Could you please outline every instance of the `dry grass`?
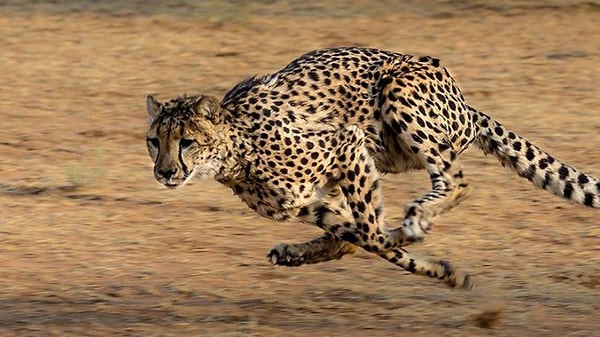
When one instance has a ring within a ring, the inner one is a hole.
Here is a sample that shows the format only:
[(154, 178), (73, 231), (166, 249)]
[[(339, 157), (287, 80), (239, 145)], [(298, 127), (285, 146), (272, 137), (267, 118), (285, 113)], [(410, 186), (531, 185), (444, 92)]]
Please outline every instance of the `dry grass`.
[[(153, 181), (143, 139), (146, 122), (144, 96), (152, 92), (162, 99), (190, 91), (219, 95), (245, 76), (274, 71), (302, 52), (330, 45), (365, 45), (399, 51), (431, 54), (441, 57), (462, 85), (469, 101), (564, 160), (600, 177), (599, 53), (595, 37), (600, 36), (600, 12), (595, 2), (561, 1), (514, 1), (506, 5), (490, 5), (488, 1), (368, 1), (326, 3), (311, 0), (292, 4), (280, 1), (245, 2), (71, 1), (62, 3), (15, 1), (0, 4), (0, 117), (0, 336), (14, 336), (387, 336), (391, 335), (458, 336), (508, 335), (517, 336), (589, 336), (599, 332), (600, 234), (597, 211), (574, 206), (538, 191), (474, 150), (465, 155), (463, 163), (475, 189), (472, 199), (440, 219), (424, 245), (412, 247), (414, 252), (446, 258), (473, 274), (479, 286), (474, 292), (451, 291), (432, 280), (411, 276), (365, 253), (336, 262), (293, 269), (272, 268), (263, 256), (277, 242), (303, 240), (319, 234), (315, 229), (294, 224), (276, 224), (259, 218), (217, 184), (203, 181), (176, 192), (164, 190)], [(429, 184), (421, 171), (406, 175), (385, 177), (386, 212), (392, 224), (402, 217), (403, 203), (426, 191)]]

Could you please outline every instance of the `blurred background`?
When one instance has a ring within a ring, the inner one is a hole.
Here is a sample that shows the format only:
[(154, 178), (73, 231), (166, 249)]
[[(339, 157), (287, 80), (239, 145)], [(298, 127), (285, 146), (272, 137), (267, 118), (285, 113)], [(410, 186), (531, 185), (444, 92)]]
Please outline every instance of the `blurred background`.
[[(301, 54), (321, 47), (357, 45), (439, 57), (458, 81), (469, 103), (486, 112), (560, 159), (600, 177), (600, 65), (600, 2), (571, 0), (491, 1), (482, 0), (264, 1), (41, 1), (0, 0), (0, 296), (0, 336), (307, 336), (471, 335), (590, 336), (599, 332), (600, 288), (600, 228), (597, 211), (574, 206), (536, 189), (476, 150), (464, 154), (462, 163), (474, 189), (472, 197), (455, 210), (439, 219), (424, 243), (409, 248), (416, 253), (443, 258), (472, 273), (479, 288), (472, 292), (451, 291), (436, 281), (410, 275), (364, 252), (340, 261), (291, 269), (270, 267), (264, 256), (278, 242), (300, 242), (319, 235), (319, 231), (302, 224), (270, 222), (253, 213), (226, 189), (211, 181), (200, 181), (177, 191), (167, 191), (154, 181), (144, 142), (146, 125), (145, 96), (151, 92), (162, 101), (184, 93), (201, 93), (221, 96), (237, 82), (249, 76), (274, 72)], [(386, 215), (391, 227), (399, 225), (405, 203), (427, 191), (430, 185), (424, 171), (384, 177)], [(502, 312), (493, 332), (478, 327), (487, 312)]]

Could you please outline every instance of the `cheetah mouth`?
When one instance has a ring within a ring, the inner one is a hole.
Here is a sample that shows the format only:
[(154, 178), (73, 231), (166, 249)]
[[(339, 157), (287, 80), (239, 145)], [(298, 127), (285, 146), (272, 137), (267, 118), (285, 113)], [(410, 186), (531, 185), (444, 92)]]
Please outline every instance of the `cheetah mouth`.
[(185, 185), (190, 181), (192, 175), (190, 174), (185, 174), (184, 176), (175, 178), (171, 178), (167, 180), (164, 180), (164, 179), (160, 181), (166, 188), (171, 189), (175, 189)]

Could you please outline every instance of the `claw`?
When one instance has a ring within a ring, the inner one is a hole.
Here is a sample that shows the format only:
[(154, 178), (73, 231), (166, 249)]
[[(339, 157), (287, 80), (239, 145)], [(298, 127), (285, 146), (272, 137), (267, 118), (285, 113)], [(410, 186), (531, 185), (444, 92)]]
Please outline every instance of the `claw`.
[(272, 252), (268, 255), (270, 263), (274, 265), (275, 265), (278, 259), (276, 255)]
[(302, 265), (306, 259), (300, 254), (290, 251), (290, 246), (284, 244), (280, 244), (272, 249), (267, 255), (269, 262), (273, 265), (288, 266), (293, 267)]

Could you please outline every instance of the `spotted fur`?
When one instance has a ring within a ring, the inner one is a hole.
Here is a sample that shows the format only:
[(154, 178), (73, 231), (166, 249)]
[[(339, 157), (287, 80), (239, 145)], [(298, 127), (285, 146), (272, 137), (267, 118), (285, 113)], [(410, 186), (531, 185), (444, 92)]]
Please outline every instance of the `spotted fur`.
[[(221, 101), (209, 96), (181, 96), (161, 104), (149, 95), (147, 105), (151, 121), (147, 137), (149, 152), (155, 164), (154, 173), (157, 180), (168, 187), (182, 186), (194, 175), (210, 176), (230, 188), (251, 208), (263, 216), (277, 220), (295, 219), (315, 225), (325, 231), (324, 235), (306, 243), (277, 245), (267, 254), (272, 264), (294, 266), (337, 259), (360, 248), (377, 255), (411, 272), (440, 279), (452, 287), (471, 288), (473, 283), (467, 274), (453, 268), (448, 262), (419, 256), (408, 252), (404, 247), (415, 241), (421, 240), (430, 227), (431, 219), (455, 206), (468, 196), (468, 184), (457, 162), (458, 156), (473, 144), (498, 158), (501, 162), (538, 186), (567, 199), (592, 207), (600, 207), (600, 180), (559, 161), (485, 114), (468, 105), (455, 81), (437, 58), (407, 55), (373, 49), (351, 47), (317, 50), (301, 56), (276, 73), (243, 81), (230, 90)], [(414, 169), (426, 169), (432, 184), (432, 190), (407, 205), (402, 225), (395, 229), (388, 228), (383, 213), (380, 179), (381, 173), (399, 173)]]

